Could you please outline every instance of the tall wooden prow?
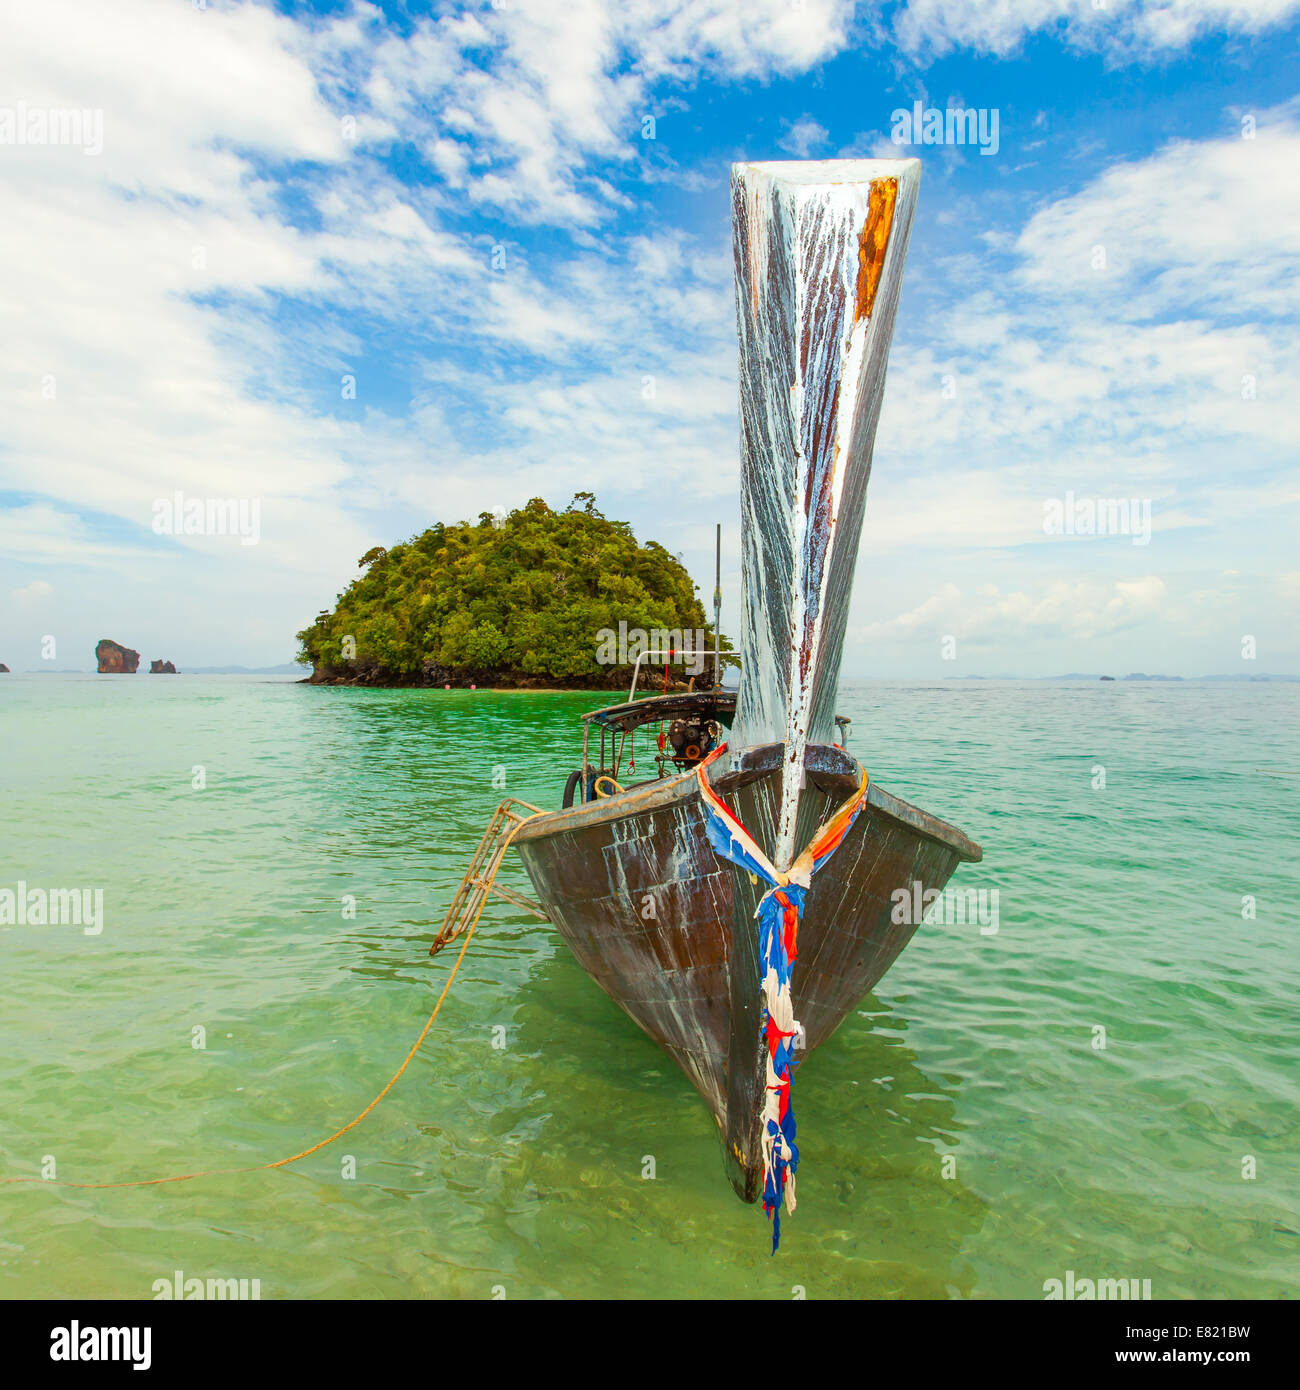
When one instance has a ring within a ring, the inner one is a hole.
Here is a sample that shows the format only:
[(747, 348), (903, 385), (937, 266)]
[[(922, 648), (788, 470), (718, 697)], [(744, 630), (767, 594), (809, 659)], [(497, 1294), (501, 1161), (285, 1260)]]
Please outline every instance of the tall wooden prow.
[(733, 235), (738, 318), (742, 485), (742, 603), (741, 680), (732, 748), (785, 743), (786, 762), (777, 824), (767, 850), (778, 869), (787, 869), (796, 851), (796, 822), (807, 746), (834, 742), (834, 714), (840, 662), (886, 370), (920, 177), (919, 160), (783, 161), (732, 166)]

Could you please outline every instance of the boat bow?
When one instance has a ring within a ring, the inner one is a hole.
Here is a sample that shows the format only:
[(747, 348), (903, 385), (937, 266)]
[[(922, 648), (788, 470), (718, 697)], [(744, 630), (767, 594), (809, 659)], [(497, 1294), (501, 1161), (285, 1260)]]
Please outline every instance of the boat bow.
[[(775, 1219), (782, 1200), (792, 1209), (798, 1157), (790, 1098), (796, 1051), (820, 1046), (882, 976), (918, 927), (922, 913), (898, 906), (933, 901), (961, 861), (979, 861), (981, 849), (959, 831), (879, 789), (836, 740), (835, 702), (848, 606), (904, 263), (919, 184), (917, 160), (749, 164), (733, 166), (732, 184), (740, 366), (743, 602), (740, 687), (734, 702), (721, 690), (690, 695), (695, 713), (731, 726), (727, 743), (690, 769), (624, 790), (604, 777), (615, 793), (524, 822), (514, 840), (543, 906), (583, 967), (649, 1035), (666, 1047), (705, 1098), (717, 1122), (729, 1176), (742, 1199), (762, 1200)], [(672, 716), (681, 697), (661, 697), (595, 712), (590, 722), (623, 735), (647, 719)]]

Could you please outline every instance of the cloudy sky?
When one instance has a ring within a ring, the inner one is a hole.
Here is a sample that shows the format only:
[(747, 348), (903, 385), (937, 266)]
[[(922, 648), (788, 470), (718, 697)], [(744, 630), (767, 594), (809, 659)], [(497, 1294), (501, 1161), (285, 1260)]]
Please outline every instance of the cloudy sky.
[[(682, 556), (707, 594), (714, 522), (724, 522), (726, 612), (737, 613), (738, 442), (727, 176), (734, 159), (919, 155), (924, 170), (855, 587), (845, 674), (918, 677), (979, 673), (1300, 671), (1300, 470), (1300, 121), (1300, 0), (499, 0), (479, 4), (237, 3), (233, 0), (0, 0), (0, 659), (15, 670), (87, 667), (102, 635), (187, 666), (289, 661), (296, 631), (333, 600), (368, 547), (539, 495), (561, 507), (578, 488)], [(259, 539), (156, 534), (154, 503), (184, 497), (258, 500)], [(1047, 534), (1045, 515), (1068, 496), (1150, 505), (1150, 536)], [(895, 111), (981, 109), (997, 145), (897, 145)], [(62, 143), (41, 143), (33, 118), (72, 108), (89, 114)]]

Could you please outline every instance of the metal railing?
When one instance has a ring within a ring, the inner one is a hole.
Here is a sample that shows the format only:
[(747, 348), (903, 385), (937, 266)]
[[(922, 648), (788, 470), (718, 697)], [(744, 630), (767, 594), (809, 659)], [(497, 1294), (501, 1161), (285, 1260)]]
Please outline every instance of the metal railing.
[(691, 651), (677, 651), (671, 647), (666, 654), (662, 649), (654, 649), (640, 653), (636, 659), (628, 696), (629, 703), (634, 699), (642, 662), (646, 659), (661, 659), (670, 664), (676, 656), (684, 663), (688, 660), (694, 661), (701, 657), (705, 659), (698, 674), (704, 674), (707, 669), (707, 657), (712, 656), (714, 660), (715, 680), (721, 681), (721, 659), (724, 654), (719, 644), (711, 652), (707, 649), (701, 652)]

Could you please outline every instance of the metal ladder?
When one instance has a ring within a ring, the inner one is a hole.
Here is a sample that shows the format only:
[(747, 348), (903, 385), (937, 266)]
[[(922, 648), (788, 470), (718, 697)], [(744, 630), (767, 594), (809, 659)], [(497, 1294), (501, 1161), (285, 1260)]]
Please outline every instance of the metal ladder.
[(432, 957), (477, 922), (489, 896), (494, 893), (542, 920), (551, 920), (541, 903), (495, 881), (508, 849), (519, 828), (535, 815), (543, 814), (540, 808), (516, 798), (507, 798), (499, 804), (488, 825), (446, 914), (441, 928), (430, 949)]

